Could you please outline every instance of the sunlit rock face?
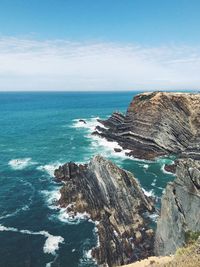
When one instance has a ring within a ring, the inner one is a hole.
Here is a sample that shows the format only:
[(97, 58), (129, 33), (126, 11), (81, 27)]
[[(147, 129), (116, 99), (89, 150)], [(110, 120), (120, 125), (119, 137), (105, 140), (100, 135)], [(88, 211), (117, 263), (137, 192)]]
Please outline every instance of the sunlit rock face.
[(167, 186), (164, 194), (162, 198), (161, 213), (157, 224), (157, 228), (155, 240), (155, 253), (158, 255), (166, 255), (173, 254), (178, 247), (182, 247), (185, 243), (188, 231), (196, 232), (200, 232), (200, 161), (195, 160), (191, 159), (182, 159), (178, 161), (176, 172), (176, 178), (174, 182), (170, 182)]
[(135, 96), (129, 106), (125, 115), (115, 112), (112, 115), (108, 120), (100, 121), (106, 128), (97, 127), (97, 131), (93, 133), (110, 140), (116, 141), (125, 149), (129, 149), (128, 154), (141, 159), (153, 159), (159, 156), (171, 154), (179, 154), (183, 157), (189, 156), (196, 159), (200, 159), (200, 147), (199, 143), (200, 139), (200, 94), (185, 93), (157, 92), (144, 93)]

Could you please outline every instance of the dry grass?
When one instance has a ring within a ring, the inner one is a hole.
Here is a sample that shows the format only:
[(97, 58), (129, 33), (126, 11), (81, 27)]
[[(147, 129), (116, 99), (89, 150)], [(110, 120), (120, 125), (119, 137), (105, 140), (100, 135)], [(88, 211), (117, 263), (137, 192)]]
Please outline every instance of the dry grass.
[(199, 238), (195, 243), (194, 240), (190, 240), (187, 246), (188, 247), (179, 248), (174, 256), (164, 257), (151, 257), (148, 259), (128, 265), (124, 266), (125, 267), (200, 267), (200, 236)]

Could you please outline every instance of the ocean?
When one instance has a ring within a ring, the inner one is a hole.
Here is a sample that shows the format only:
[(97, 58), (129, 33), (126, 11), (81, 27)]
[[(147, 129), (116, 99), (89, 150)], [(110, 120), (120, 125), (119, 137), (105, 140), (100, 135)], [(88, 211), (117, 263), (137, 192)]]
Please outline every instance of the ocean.
[[(12, 92), (8, 93), (0, 93), (0, 230), (0, 267), (87, 267), (97, 266), (95, 262), (91, 257), (91, 249), (99, 242), (95, 230), (95, 224), (80, 214), (73, 221), (66, 216), (65, 210), (58, 208), (54, 203), (59, 197), (59, 191), (61, 184), (56, 183), (53, 176), (54, 169), (61, 164), (69, 161), (86, 162), (95, 154), (100, 154), (114, 161), (117, 165), (134, 173), (135, 177), (139, 180), (146, 194), (155, 196), (159, 207), (161, 194), (168, 181), (175, 179), (172, 175), (164, 171), (163, 166), (173, 160), (169, 158), (161, 158), (154, 162), (142, 161), (125, 156), (124, 152), (115, 153), (113, 149), (118, 145), (114, 142), (109, 142), (91, 134), (97, 124), (96, 118), (106, 118), (114, 111), (125, 112), (134, 95), (140, 92), (83, 92), (38, 92)], [(88, 123), (82, 124), (78, 119), (83, 119)]]

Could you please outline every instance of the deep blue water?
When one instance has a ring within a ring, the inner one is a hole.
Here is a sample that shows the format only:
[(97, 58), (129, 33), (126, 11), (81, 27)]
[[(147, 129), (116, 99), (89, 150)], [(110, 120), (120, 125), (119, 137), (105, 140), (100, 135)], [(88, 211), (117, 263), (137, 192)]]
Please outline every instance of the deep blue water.
[[(40, 267), (45, 266), (74, 267), (78, 266), (87, 267), (95, 266), (94, 262), (90, 259), (88, 251), (96, 244), (97, 240), (93, 223), (85, 220), (68, 221), (64, 212), (56, 208), (53, 203), (58, 194), (60, 185), (56, 184), (52, 176), (54, 170), (59, 164), (69, 161), (86, 162), (95, 154), (99, 153), (113, 160), (120, 166), (133, 172), (145, 190), (160, 198), (163, 189), (172, 176), (162, 171), (162, 165), (170, 159), (160, 159), (155, 162), (146, 162), (135, 160), (125, 157), (123, 153), (114, 153), (113, 149), (116, 145), (90, 135), (96, 123), (96, 117), (105, 118), (113, 112), (117, 110), (125, 112), (127, 107), (135, 93), (131, 92), (115, 93), (20, 93), (0, 93), (0, 228), (0, 267)], [(82, 118), (88, 122), (85, 126), (77, 120)]]

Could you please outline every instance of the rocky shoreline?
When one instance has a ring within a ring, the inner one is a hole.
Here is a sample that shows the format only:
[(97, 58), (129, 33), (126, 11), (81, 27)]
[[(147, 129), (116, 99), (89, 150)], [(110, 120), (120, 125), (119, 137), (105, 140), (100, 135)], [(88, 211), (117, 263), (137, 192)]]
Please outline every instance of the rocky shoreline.
[(66, 207), (68, 212), (73, 216), (78, 212), (89, 214), (91, 219), (98, 222), (97, 225), (99, 240), (99, 246), (93, 249), (92, 254), (97, 261), (98, 265), (107, 266), (117, 266), (132, 262), (136, 260), (153, 255), (154, 232), (148, 225), (148, 220), (144, 214), (154, 212), (153, 200), (145, 195), (138, 182), (131, 173), (119, 168), (113, 163), (98, 155), (96, 156), (87, 164), (82, 165), (69, 162), (55, 170), (55, 176), (58, 181), (62, 181), (64, 184), (61, 190), (61, 197), (58, 204), (62, 207)]
[[(150, 229), (148, 219), (144, 214), (154, 212), (153, 200), (145, 195), (138, 182), (130, 172), (121, 169), (111, 162), (100, 156), (96, 156), (87, 164), (78, 164), (71, 162), (65, 164), (55, 171), (55, 176), (58, 181), (62, 181), (61, 197), (58, 203), (61, 207), (65, 207), (73, 217), (77, 212), (88, 213), (93, 221), (98, 221), (97, 227), (99, 238), (99, 246), (93, 249), (92, 254), (99, 266), (118, 266), (154, 255), (167, 255), (175, 253), (176, 249), (186, 244), (188, 233), (200, 234), (200, 215), (199, 211), (200, 203), (200, 94), (154, 92), (137, 95), (130, 104), (125, 115), (118, 112), (113, 113), (111, 117), (106, 120), (98, 120), (103, 126), (97, 126), (94, 134), (111, 141), (117, 141), (121, 148), (127, 151), (126, 155), (141, 159), (153, 160), (161, 156), (175, 156), (176, 160), (173, 165), (165, 165), (165, 171), (175, 173), (175, 180), (168, 184), (162, 198), (161, 212), (155, 233)], [(120, 148), (115, 148), (116, 153), (122, 152)]]
[(196, 159), (200, 159), (200, 147), (199, 143), (200, 139), (199, 127), (200, 123), (200, 94), (184, 93), (153, 92), (140, 94), (134, 97), (129, 106), (125, 115), (115, 111), (107, 120), (98, 120), (104, 127), (98, 126), (93, 134), (97, 135), (111, 141), (117, 141), (120, 146), (124, 149), (131, 150), (126, 154), (140, 159), (153, 160), (158, 157), (168, 155), (175, 155), (179, 157), (190, 157)]

